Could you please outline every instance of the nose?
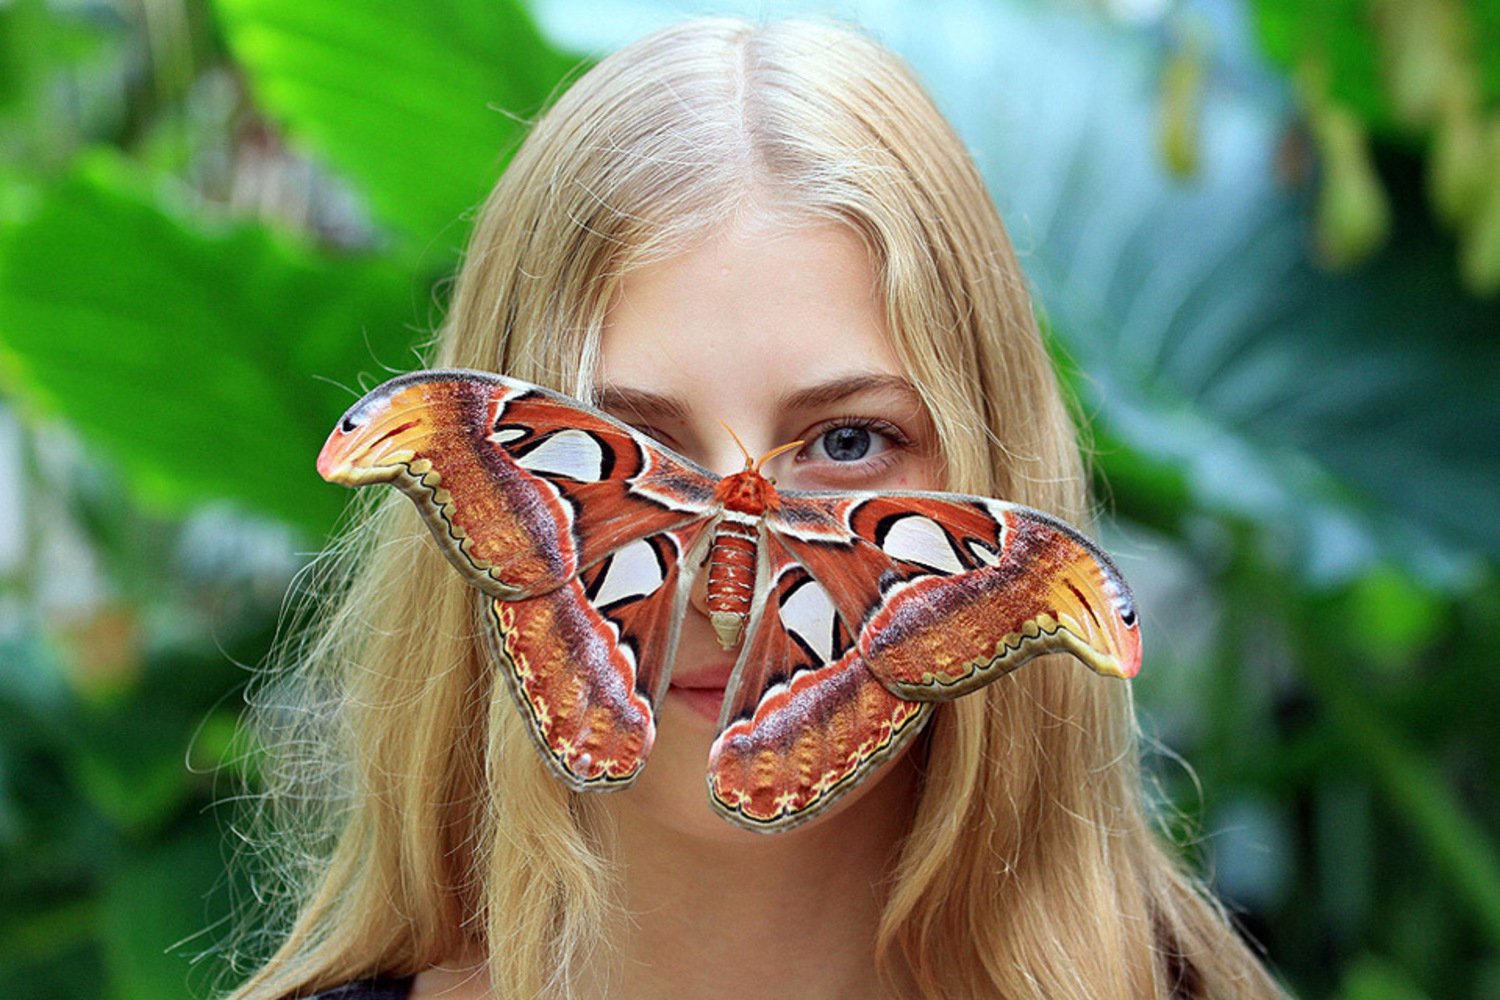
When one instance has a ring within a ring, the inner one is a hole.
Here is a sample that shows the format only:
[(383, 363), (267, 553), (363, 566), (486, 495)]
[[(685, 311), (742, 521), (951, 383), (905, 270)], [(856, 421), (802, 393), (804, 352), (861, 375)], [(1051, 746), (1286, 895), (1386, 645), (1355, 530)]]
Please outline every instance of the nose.
[(742, 471), (745, 467), (746, 459), (732, 439), (721, 430), (722, 441), (715, 441), (700, 458), (705, 467), (721, 478)]
[(693, 609), (703, 616), (706, 621), (710, 613), (707, 604), (707, 584), (709, 573), (709, 568), (707, 564), (707, 556), (704, 555), (705, 564), (697, 568), (690, 592), (689, 601)]
[[(708, 443), (699, 454), (692, 456), (717, 476), (722, 477), (742, 471), (746, 466), (746, 454), (735, 440), (735, 436), (723, 427), (716, 425), (706, 438)], [(705, 546), (702, 565), (693, 568), (695, 574), (689, 597), (691, 607), (701, 615), (706, 623), (710, 613), (707, 604), (707, 584), (709, 575), (708, 556), (709, 548)], [(758, 446), (756, 442), (747, 441), (745, 446)]]

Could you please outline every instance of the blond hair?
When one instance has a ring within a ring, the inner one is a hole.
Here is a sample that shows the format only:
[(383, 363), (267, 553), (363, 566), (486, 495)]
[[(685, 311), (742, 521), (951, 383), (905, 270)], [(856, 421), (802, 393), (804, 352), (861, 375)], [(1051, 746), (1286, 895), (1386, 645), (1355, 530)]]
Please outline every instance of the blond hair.
[[(576, 82), (537, 124), (482, 208), (432, 362), (495, 370), (585, 396), (591, 391), (601, 329), (622, 275), (639, 263), (680, 252), (745, 211), (775, 211), (788, 222), (836, 220), (861, 234), (881, 283), (896, 352), (923, 395), (940, 434), (948, 489), (1006, 497), (1084, 523), (1091, 513), (1080, 453), (1003, 224), (960, 141), (897, 57), (849, 28), (798, 21), (759, 26), (705, 19), (658, 32), (610, 56)], [(335, 581), (351, 566), (353, 578), (312, 636), (282, 652), (293, 665), (297, 707), (269, 710), (283, 725), (268, 807), (290, 800), (304, 836), (290, 862), (295, 914), (276, 952), (234, 995), (248, 999), (296, 995), (376, 972), (411, 973), (468, 950), (486, 953), (496, 995), (519, 998), (560, 992), (610, 914), (611, 863), (595, 834), (588, 797), (571, 794), (545, 772), (481, 649), (473, 594), (429, 542), (410, 505), (391, 491), (323, 566)], [(1099, 678), (1067, 659), (1035, 663), (939, 710), (930, 729), (921, 797), (896, 866), (875, 947), (884, 964), (899, 963), (925, 997), (1261, 997), (1282, 995), (1222, 916), (1158, 841), (1145, 809), (1129, 686)]]

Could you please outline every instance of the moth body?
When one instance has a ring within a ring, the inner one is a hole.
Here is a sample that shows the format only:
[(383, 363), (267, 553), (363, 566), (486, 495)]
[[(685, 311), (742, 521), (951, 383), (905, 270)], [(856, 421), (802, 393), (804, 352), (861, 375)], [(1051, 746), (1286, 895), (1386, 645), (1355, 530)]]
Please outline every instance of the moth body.
[(779, 502), (774, 486), (753, 467), (720, 480), (714, 497), (723, 507), (710, 550), (707, 589), (707, 604), (711, 623), (721, 647), (729, 651), (738, 644), (749, 612), (755, 585), (757, 551), (762, 517), (768, 509), (775, 509)]
[(709, 556), (708, 597), (707, 601), (711, 623), (722, 648), (729, 651), (737, 644), (747, 618), (754, 590), (756, 558), (758, 543), (758, 523), (754, 519), (747, 523), (726, 516), (717, 524)]

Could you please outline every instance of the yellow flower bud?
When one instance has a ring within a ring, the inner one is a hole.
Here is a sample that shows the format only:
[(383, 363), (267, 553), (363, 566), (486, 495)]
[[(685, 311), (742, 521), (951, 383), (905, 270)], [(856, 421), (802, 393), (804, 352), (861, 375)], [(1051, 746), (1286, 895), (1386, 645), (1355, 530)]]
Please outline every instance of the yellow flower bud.
[(1482, 187), (1475, 213), (1459, 223), (1463, 228), (1459, 253), (1460, 272), (1467, 288), (1477, 295), (1493, 295), (1500, 287), (1500, 116), (1489, 121), (1484, 131), (1484, 164), (1481, 168)]
[(1335, 267), (1349, 266), (1365, 258), (1383, 242), (1389, 229), (1390, 211), (1386, 194), (1377, 176), (1370, 158), (1367, 134), (1358, 119), (1345, 108), (1326, 102), (1310, 123), (1323, 162), (1316, 214), (1319, 251), (1325, 262)]

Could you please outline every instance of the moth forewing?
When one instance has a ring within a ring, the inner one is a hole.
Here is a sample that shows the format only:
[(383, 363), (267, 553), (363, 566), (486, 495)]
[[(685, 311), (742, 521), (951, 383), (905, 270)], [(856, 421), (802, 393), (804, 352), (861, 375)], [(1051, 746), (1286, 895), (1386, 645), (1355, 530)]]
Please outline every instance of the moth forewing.
[(687, 551), (680, 554), (676, 594), (672, 595), (674, 608), (670, 633), (665, 646), (666, 658), (654, 689), (651, 693), (651, 705), (660, 706), (667, 693), (676, 664), (682, 627), (698, 574), (704, 571), (703, 565), (712, 542), (714, 521), (708, 520)]

